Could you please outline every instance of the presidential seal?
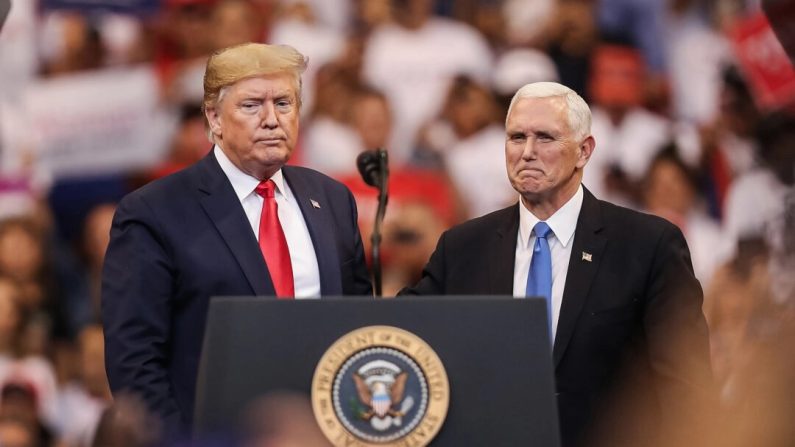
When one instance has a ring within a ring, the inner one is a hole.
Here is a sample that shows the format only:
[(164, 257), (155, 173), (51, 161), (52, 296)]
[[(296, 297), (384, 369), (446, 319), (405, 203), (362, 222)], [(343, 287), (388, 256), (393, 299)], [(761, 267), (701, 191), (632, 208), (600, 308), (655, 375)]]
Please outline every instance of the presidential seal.
[(319, 362), (314, 374), (312, 386), (312, 403), (315, 416), (324, 434), (334, 446), (382, 446), (422, 447), (427, 445), (439, 431), (446, 417), (449, 401), (449, 384), (443, 364), (431, 347), (417, 336), (402, 329), (386, 326), (370, 326), (350, 332), (331, 345)]

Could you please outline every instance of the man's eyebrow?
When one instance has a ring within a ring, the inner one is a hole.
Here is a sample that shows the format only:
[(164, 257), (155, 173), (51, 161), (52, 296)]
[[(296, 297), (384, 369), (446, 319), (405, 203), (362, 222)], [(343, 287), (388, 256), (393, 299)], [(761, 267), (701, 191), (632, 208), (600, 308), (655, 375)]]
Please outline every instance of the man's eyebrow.
[(540, 134), (542, 133), (552, 135), (560, 135), (564, 133), (563, 129), (555, 128), (557, 127), (541, 127), (543, 128), (538, 128), (533, 130), (533, 133)]
[(260, 92), (252, 91), (245, 91), (245, 90), (240, 92), (240, 97), (244, 99), (262, 99), (264, 95)]

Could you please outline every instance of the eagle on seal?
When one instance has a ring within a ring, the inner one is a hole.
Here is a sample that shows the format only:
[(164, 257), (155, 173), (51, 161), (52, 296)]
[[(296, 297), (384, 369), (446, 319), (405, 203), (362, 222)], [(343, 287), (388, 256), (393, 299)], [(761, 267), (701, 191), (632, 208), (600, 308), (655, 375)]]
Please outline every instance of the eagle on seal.
[(400, 403), (403, 399), (408, 374), (404, 371), (394, 376), (394, 382), (390, 383), (381, 380), (375, 381), (368, 385), (363, 377), (358, 374), (353, 374), (353, 378), (355, 382), (358, 395), (360, 401), (369, 407), (369, 410), (360, 415), (363, 420), (370, 420), (374, 415), (379, 418), (383, 418), (387, 415), (395, 417), (403, 416), (403, 412), (392, 409), (393, 405)]

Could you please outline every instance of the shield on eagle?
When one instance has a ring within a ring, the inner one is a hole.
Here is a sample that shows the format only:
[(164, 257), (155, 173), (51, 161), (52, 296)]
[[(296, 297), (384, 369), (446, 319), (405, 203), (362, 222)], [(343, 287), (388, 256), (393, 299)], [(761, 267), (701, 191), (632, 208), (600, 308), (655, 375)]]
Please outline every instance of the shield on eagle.
[(408, 374), (392, 363), (384, 360), (375, 360), (364, 365), (352, 376), (355, 383), (360, 402), (370, 408), (368, 412), (362, 413), (362, 419), (368, 420), (374, 416), (382, 418), (388, 415), (395, 416), (402, 416), (401, 411), (394, 409), (393, 406), (399, 405), (403, 399)]

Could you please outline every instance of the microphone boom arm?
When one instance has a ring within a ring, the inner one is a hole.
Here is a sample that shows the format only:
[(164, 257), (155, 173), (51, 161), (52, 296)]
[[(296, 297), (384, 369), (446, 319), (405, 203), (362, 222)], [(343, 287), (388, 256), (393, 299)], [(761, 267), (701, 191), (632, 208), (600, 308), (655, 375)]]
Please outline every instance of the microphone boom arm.
[(371, 236), (372, 254), (375, 296), (382, 297), (382, 273), (380, 253), (381, 234), (381, 230), (388, 200), (388, 179), (389, 175), (388, 168), (388, 160), (386, 151), (382, 149), (378, 149), (376, 153), (378, 158), (379, 172), (379, 193), (378, 206), (374, 226), (374, 230)]
[(382, 275), (380, 251), (380, 246), (382, 238), (381, 234), (381, 230), (388, 200), (388, 180), (389, 176), (388, 167), (388, 157), (387, 153), (384, 149), (380, 148), (375, 151), (366, 151), (361, 153), (357, 158), (357, 167), (365, 183), (371, 186), (376, 187), (379, 191), (378, 206), (373, 231), (371, 237), (371, 258), (373, 274), (373, 284), (376, 297), (382, 297)]

